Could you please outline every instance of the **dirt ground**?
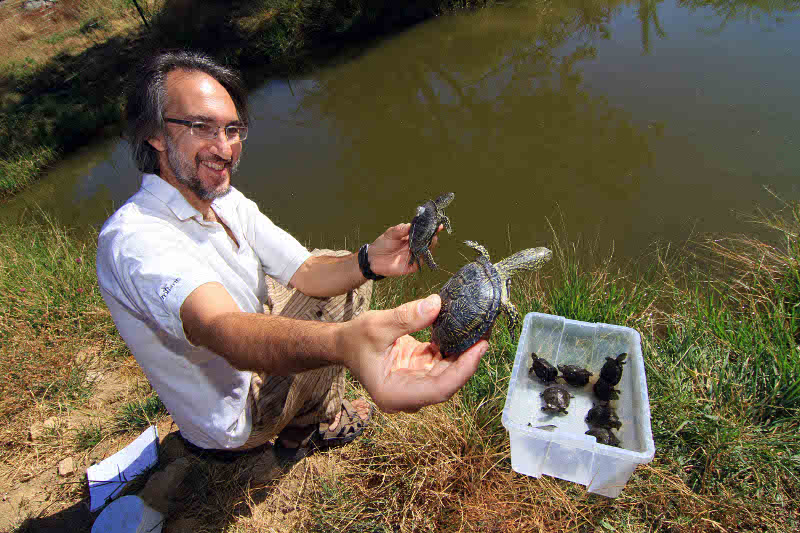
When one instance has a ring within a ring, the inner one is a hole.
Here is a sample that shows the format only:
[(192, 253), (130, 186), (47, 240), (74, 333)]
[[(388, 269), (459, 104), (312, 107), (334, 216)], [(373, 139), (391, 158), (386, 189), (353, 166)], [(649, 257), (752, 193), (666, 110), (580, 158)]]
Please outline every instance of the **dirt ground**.
[[(164, 533), (218, 531), (232, 525), (234, 530), (289, 531), (304, 516), (298, 502), (310, 470), (320, 473), (335, 468), (336, 453), (314, 455), (298, 463), (280, 466), (270, 446), (232, 463), (198, 457), (185, 447), (171, 418), (167, 416), (156, 424), (159, 437), (159, 463), (153, 471), (129, 483), (122, 494), (137, 494), (151, 506), (165, 515)], [(131, 390), (141, 386), (142, 376), (138, 369), (128, 364), (96, 372), (92, 377), (96, 379), (94, 393), (86, 408), (33, 424), (28, 435), (28, 450), (12, 463), (0, 465), (0, 532), (89, 531), (99, 512), (90, 513), (86, 469), (129, 445), (141, 433), (125, 433), (106, 438), (86, 452), (76, 452), (52, 435), (66, 435), (90, 422), (107, 425), (110, 414), (131, 398)]]

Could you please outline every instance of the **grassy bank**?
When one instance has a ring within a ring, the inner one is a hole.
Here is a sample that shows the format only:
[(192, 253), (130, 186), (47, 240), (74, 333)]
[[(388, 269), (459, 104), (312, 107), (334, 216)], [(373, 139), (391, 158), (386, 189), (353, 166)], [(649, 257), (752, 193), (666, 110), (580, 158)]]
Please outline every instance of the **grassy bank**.
[(115, 131), (122, 115), (122, 96), (125, 77), (137, 60), (163, 47), (190, 47), (203, 50), (228, 64), (244, 70), (247, 83), (253, 88), (270, 74), (303, 69), (312, 56), (328, 54), (347, 43), (374, 37), (445, 11), (476, 8), (492, 0), (413, 0), (399, 4), (385, 0), (283, 0), (194, 2), (182, 0), (140, 0), (144, 15), (143, 20), (131, 0), (104, 2), (97, 0), (60, 0), (43, 10), (23, 11), (20, 0), (0, 3), (0, 44), (5, 52), (0, 62), (0, 200), (30, 185), (46, 166), (65, 153), (88, 143), (93, 137)]
[[(554, 259), (539, 275), (516, 280), (513, 297), (521, 313), (539, 311), (581, 320), (614, 323), (636, 328), (642, 335), (656, 451), (654, 462), (638, 467), (619, 499), (611, 500), (586, 493), (583, 487), (547, 477), (537, 480), (516, 474), (510, 469), (508, 436), (500, 420), (516, 344), (501, 318), (477, 375), (452, 400), (411, 415), (379, 415), (366, 436), (347, 447), (308, 459), (264, 485), (236, 485), (232, 471), (237, 465), (198, 464), (190, 477), (193, 489), (170, 514), (170, 520), (194, 518), (207, 531), (557, 531), (796, 531), (800, 525), (800, 395), (799, 311), (800, 293), (797, 234), (800, 229), (800, 205), (762, 219), (782, 243), (774, 246), (745, 236), (709, 239), (657, 252), (647, 269), (620, 268), (609, 259), (585, 260), (581, 246), (554, 232)], [(52, 468), (52, 461), (73, 450), (90, 455), (103, 441), (132, 439), (140, 427), (163, 416), (163, 410), (117, 334), (95, 286), (93, 241), (79, 242), (65, 230), (45, 221), (34, 225), (0, 227), (0, 371), (5, 376), (0, 391), (3, 448), (0, 461), (11, 486), (19, 485), (29, 470)], [(66, 418), (85, 411), (104, 391), (97, 387), (96, 369), (128, 377), (112, 404), (103, 404), (82, 423), (57, 427), (32, 445), (27, 428), (54, 415)], [(406, 300), (415, 289), (401, 281), (387, 280), (378, 284), (373, 306), (385, 309)], [(62, 485), (61, 500), (76, 502), (85, 497), (78, 482)], [(355, 382), (347, 394), (364, 394)]]

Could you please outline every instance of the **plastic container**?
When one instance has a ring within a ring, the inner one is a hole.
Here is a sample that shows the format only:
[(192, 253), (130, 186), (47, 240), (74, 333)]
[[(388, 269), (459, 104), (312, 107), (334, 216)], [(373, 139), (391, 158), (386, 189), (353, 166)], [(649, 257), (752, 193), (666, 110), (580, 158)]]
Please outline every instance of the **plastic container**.
[[(655, 449), (652, 435), (649, 402), (639, 333), (633, 329), (615, 325), (569, 320), (559, 316), (531, 312), (525, 316), (501, 421), (510, 434), (512, 468), (519, 473), (535, 477), (544, 474), (585, 485), (588, 491), (610, 497), (618, 496), (638, 464), (648, 463), (653, 459)], [(623, 425), (614, 432), (621, 441), (620, 448), (598, 443), (594, 437), (584, 433), (590, 428), (583, 418), (597, 401), (591, 387), (597, 379), (606, 357), (614, 357), (623, 352), (628, 354), (620, 383), (615, 388), (620, 391), (619, 398), (611, 403)], [(579, 365), (594, 373), (588, 385), (580, 389), (562, 384), (573, 396), (566, 415), (543, 412), (540, 394), (547, 386), (535, 376), (529, 377), (533, 352), (555, 365), (564, 364)]]

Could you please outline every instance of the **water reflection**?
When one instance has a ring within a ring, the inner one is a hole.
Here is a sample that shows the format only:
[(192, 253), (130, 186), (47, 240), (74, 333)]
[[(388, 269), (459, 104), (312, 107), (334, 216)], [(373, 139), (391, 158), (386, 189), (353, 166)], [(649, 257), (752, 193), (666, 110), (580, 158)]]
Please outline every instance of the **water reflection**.
[[(795, 15), (800, 0), (778, 2), (674, 0), (570, 0), (544, 3), (520, 1), (475, 13), (437, 18), (400, 34), (342, 54), (338, 63), (293, 80), (273, 80), (252, 94), (254, 121), (235, 183), (278, 223), (311, 246), (354, 247), (393, 223), (410, 219), (415, 205), (448, 189), (457, 192), (449, 211), (456, 234), (442, 243), (443, 265), (460, 263), (458, 241), (469, 238), (482, 242), (497, 256), (516, 248), (547, 243), (551, 235), (545, 218), (556, 219), (563, 213), (569, 234), (598, 235), (604, 246), (614, 242), (620, 256), (636, 256), (656, 238), (681, 241), (691, 229), (732, 231), (743, 229), (727, 211), (770, 201), (760, 188), (766, 184), (794, 198), (800, 172), (800, 154), (796, 149), (797, 100), (800, 77), (796, 64), (800, 27)], [(34, 201), (69, 223), (98, 223), (138, 187), (138, 179), (124, 144), (112, 141), (71, 158), (4, 212)], [(759, 15), (770, 21), (768, 39), (762, 23), (750, 24)]]
[[(476, 239), (501, 252), (546, 241), (551, 237), (544, 217), (554, 215), (558, 204), (569, 210), (567, 217), (581, 229), (614, 220), (615, 231), (625, 232), (629, 222), (616, 216), (638, 198), (642, 171), (652, 165), (652, 155), (647, 144), (656, 131), (634, 125), (629, 114), (583, 89), (582, 65), (595, 60), (598, 52), (593, 42), (604, 37), (615, 4), (593, 2), (545, 9), (527, 4), (437, 22), (391, 40), (345, 64), (320, 72), (301, 93), (292, 117), (296, 124), (324, 124), (339, 137), (341, 148), (334, 173), (348, 181), (335, 184), (351, 192), (353, 205), (364, 206), (364, 217), (387, 221), (387, 210), (406, 218), (416, 202), (448, 190), (456, 191), (456, 200), (450, 209), (459, 238)], [(313, 204), (316, 196), (322, 206), (329, 193), (306, 194), (304, 200)], [(390, 207), (379, 201), (383, 198), (395, 200)], [(403, 206), (399, 213), (392, 208), (399, 203)]]
[(664, 39), (666, 34), (662, 27), (658, 17), (658, 5), (664, 0), (638, 0), (639, 7), (637, 12), (639, 20), (641, 24), (641, 43), (644, 54), (650, 54), (651, 50), (650, 37), (651, 24), (657, 37)]

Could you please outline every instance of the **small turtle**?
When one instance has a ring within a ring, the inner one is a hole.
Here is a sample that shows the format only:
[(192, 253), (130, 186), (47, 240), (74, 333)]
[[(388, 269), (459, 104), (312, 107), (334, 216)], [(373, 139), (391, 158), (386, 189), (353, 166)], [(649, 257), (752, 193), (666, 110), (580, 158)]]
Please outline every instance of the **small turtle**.
[(570, 385), (576, 387), (583, 387), (589, 382), (589, 378), (594, 374), (587, 370), (576, 365), (558, 365), (558, 369), (562, 374), (562, 378)]
[(602, 427), (594, 427), (584, 433), (595, 437), (598, 443), (616, 447), (619, 447), (620, 441), (611, 429)]
[(615, 410), (606, 403), (599, 403), (601, 404), (596, 404), (589, 410), (585, 419), (586, 423), (593, 427), (600, 427), (618, 429), (620, 428), (622, 424), (617, 415)]
[(529, 373), (530, 377), (537, 376), (543, 383), (548, 384), (556, 381), (558, 372), (554, 366), (543, 358), (536, 355), (536, 353), (532, 353), (532, 364)]
[(439, 293), (441, 298), (441, 310), (433, 325), (432, 340), (444, 355), (460, 354), (480, 339), (488, 336), (495, 320), (502, 309), (509, 316), (509, 329), (513, 335), (519, 320), (518, 312), (510, 299), (510, 278), (520, 271), (536, 271), (553, 256), (549, 249), (542, 247), (523, 250), (495, 264), (491, 263), (489, 254), (484, 247), (472, 241), (465, 241), (466, 245), (476, 250), (479, 254), (475, 261), (464, 266), (451, 278), (445, 284)]
[(421, 271), (421, 265), (420, 256), (424, 257), (429, 267), (434, 270), (438, 269), (429, 248), (440, 224), (443, 224), (448, 233), (453, 233), (449, 218), (443, 213), (443, 209), (454, 199), (454, 193), (444, 193), (435, 200), (429, 200), (417, 208), (416, 214), (412, 220), (409, 232), (410, 265), (416, 262)]
[(620, 382), (623, 370), (622, 364), (623, 365), (628, 354), (626, 353), (621, 353), (616, 358), (606, 357), (606, 362), (603, 366), (600, 372), (600, 377), (605, 381), (611, 385), (616, 385)]
[(546, 412), (551, 412), (564, 414), (568, 414), (567, 408), (572, 397), (567, 390), (559, 386), (549, 386), (540, 395), (543, 399), (546, 405), (541, 409)]
[(618, 391), (610, 384), (601, 378), (594, 384), (593, 389), (594, 393), (597, 398), (602, 401), (607, 401), (614, 400), (618, 399)]

